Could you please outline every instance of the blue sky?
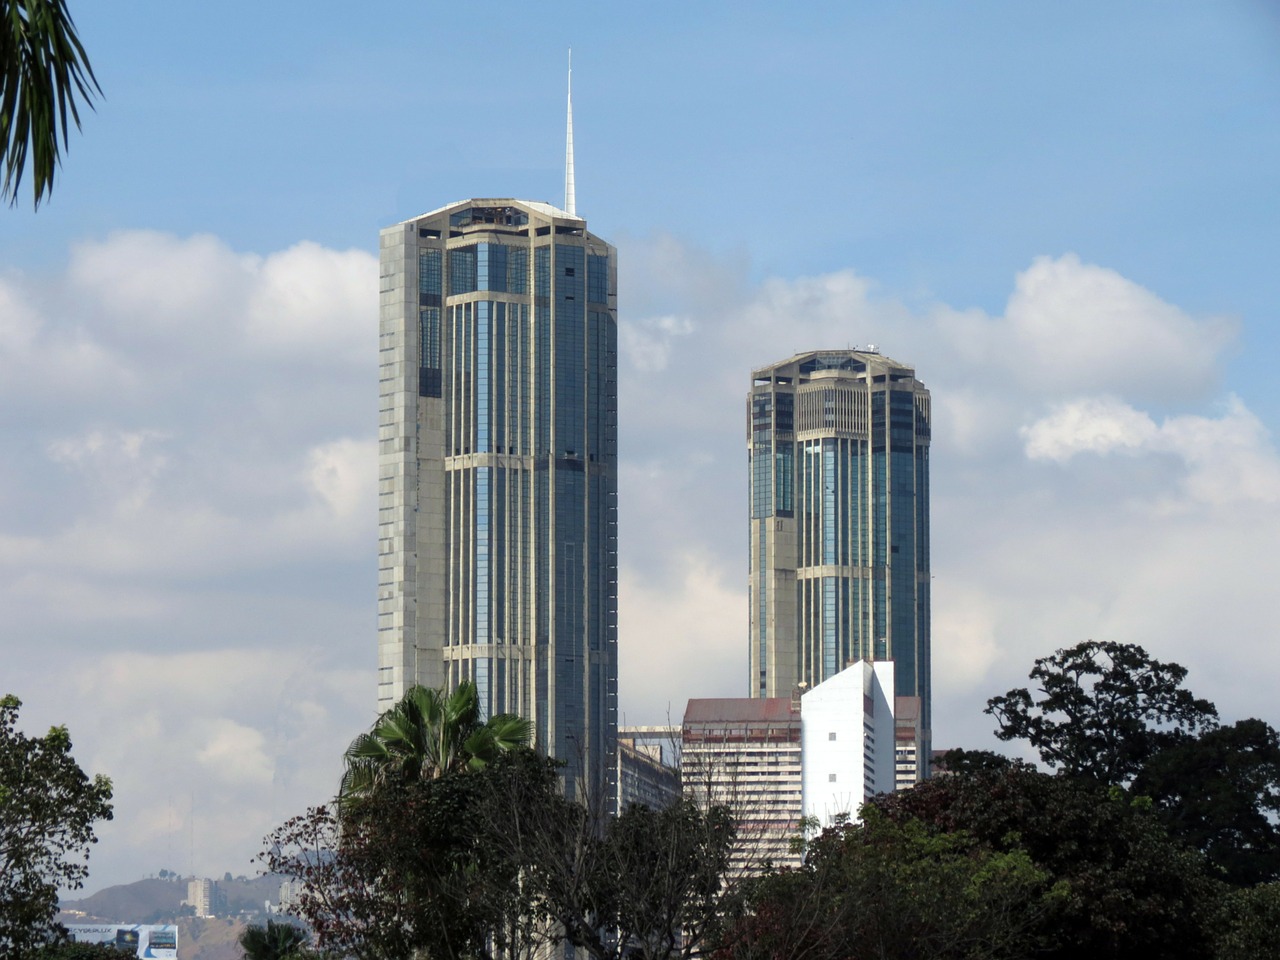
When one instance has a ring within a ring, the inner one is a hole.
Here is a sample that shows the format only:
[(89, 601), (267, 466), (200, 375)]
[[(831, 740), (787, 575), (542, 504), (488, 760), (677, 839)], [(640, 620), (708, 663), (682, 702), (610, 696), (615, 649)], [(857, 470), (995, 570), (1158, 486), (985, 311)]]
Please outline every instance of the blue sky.
[(738, 695), (745, 676), (745, 492), (742, 407), (749, 369), (805, 348), (873, 343), (915, 368), (934, 393), (935, 742), (989, 744), (984, 699), (1023, 679), (1033, 658), (1088, 637), (1136, 642), (1192, 668), (1191, 686), (1233, 715), (1267, 714), (1276, 662), (1275, 542), (1280, 533), (1280, 391), (1272, 374), (1280, 293), (1280, 15), (1271, 3), (882, 4), (388, 4), (76, 2), (73, 11), (106, 96), (73, 141), (50, 202), (0, 211), (0, 650), (30, 726), (69, 721), (84, 763), (117, 779), (117, 819), (101, 832), (91, 887), (156, 871), (243, 872), (267, 827), (331, 790), (342, 745), (372, 717), (377, 229), (467, 195), (562, 200), (565, 51), (573, 44), (578, 211), (620, 250), (623, 710), (632, 721), (658, 721), (695, 695)]

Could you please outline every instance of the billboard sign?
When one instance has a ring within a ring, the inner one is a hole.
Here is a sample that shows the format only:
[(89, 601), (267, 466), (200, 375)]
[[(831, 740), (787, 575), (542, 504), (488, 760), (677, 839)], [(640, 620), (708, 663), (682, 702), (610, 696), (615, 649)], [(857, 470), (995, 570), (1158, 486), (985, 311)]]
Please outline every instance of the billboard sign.
[(177, 925), (114, 924), (67, 924), (66, 928), (75, 942), (113, 944), (120, 948), (132, 950), (136, 957), (151, 960), (177, 960)]

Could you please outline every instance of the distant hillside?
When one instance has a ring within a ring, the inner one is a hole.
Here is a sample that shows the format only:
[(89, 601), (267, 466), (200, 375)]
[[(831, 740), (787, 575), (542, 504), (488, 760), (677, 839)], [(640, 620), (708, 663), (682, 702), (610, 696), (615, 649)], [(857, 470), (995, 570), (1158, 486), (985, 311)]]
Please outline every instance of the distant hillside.
[(185, 917), (178, 922), (178, 960), (243, 960), (244, 954), (237, 940), (247, 924), (239, 920), (227, 918), (206, 918)]
[[(81, 911), (85, 916), (63, 915), (62, 922), (87, 922), (174, 923), (182, 916), (190, 916), (191, 910), (180, 905), (187, 895), (187, 878), (175, 879), (146, 879), (107, 888), (83, 899), (62, 901), (62, 911)], [(277, 902), (280, 877), (269, 875), (244, 880), (218, 881), (219, 889), (225, 894), (228, 914), (263, 911), (264, 901)]]
[[(107, 922), (150, 923), (174, 922), (182, 911), (180, 904), (187, 894), (187, 882), (164, 879), (145, 879), (128, 884), (109, 887), (81, 900), (68, 900), (61, 903), (62, 911), (83, 911), (87, 918), (83, 922), (98, 920)], [(65, 922), (81, 922), (76, 919)]]

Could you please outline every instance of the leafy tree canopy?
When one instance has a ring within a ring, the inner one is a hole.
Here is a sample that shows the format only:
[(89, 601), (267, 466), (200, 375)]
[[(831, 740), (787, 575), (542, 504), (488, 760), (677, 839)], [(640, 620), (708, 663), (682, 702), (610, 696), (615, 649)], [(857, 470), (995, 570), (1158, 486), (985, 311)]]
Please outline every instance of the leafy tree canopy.
[(244, 952), (245, 960), (291, 960), (304, 954), (310, 941), (309, 935), (302, 929), (290, 923), (273, 921), (269, 919), (265, 926), (257, 925), (250, 925), (240, 934), (239, 943)]
[(919, 822), (933, 832), (966, 834), (989, 850), (1009, 852), (1024, 851), (1036, 867), (1066, 886), (1068, 895), (1057, 903), (1056, 912), (1045, 918), (1045, 956), (1068, 958), (1196, 958), (1208, 955), (1205, 905), (1215, 903), (1220, 889), (1203, 857), (1169, 837), (1147, 801), (1131, 801), (1122, 791), (1075, 778), (1048, 775), (1020, 765), (1005, 769), (935, 778), (907, 791), (875, 798), (868, 806), (897, 823)]
[(565, 803), (559, 792), (555, 765), (525, 749), (508, 753), (481, 770), (425, 779), (385, 782), (344, 807), (340, 817), (335, 806), (319, 806), (286, 822), (268, 837), (260, 859), (268, 870), (304, 881), (295, 910), (313, 928), (319, 948), (371, 960), (395, 960), (417, 953), (434, 957), (491, 957), (497, 951), (517, 955), (541, 919), (522, 881), (521, 864), (512, 854), (512, 825), (516, 809), (543, 809)]
[(115, 943), (87, 943), (68, 940), (59, 940), (29, 952), (22, 960), (133, 960), (136, 956), (135, 948), (118, 947)]
[(1020, 848), (992, 849), (965, 831), (941, 832), (914, 818), (894, 819), (867, 805), (860, 824), (847, 823), (828, 829), (809, 844), (803, 867), (771, 872), (747, 884), (713, 952), (714, 960), (800, 960), (878, 960), (883, 957), (952, 958), (959, 960), (1011, 960), (1036, 954), (1044, 937), (1044, 920), (1068, 894)]
[[(1044, 762), (1065, 775), (1126, 788), (1132, 797), (1149, 797), (1170, 835), (1204, 853), (1222, 878), (1234, 884), (1256, 884), (1280, 879), (1280, 734), (1262, 720), (1250, 719), (1220, 728), (1214, 704), (1196, 697), (1182, 686), (1187, 671), (1178, 664), (1155, 661), (1140, 646), (1090, 641), (1036, 661), (1030, 677), (1038, 682), (1037, 697), (1024, 687), (991, 699), (986, 710), (998, 720), (997, 736), (1005, 740), (1024, 739), (1037, 749)], [(977, 772), (1011, 762), (987, 752), (950, 751), (942, 764), (947, 771)]]
[(69, 121), (80, 127), (78, 101), (92, 107), (93, 94), (101, 92), (64, 0), (0, 0), (0, 160), (4, 164), (0, 196), (15, 205), (25, 171), (31, 167), (35, 208), (52, 192), (54, 173), (60, 161), (60, 151), (68, 145)]
[(1248, 719), (1203, 733), (1200, 737), (1172, 745), (1151, 757), (1133, 780), (1133, 793), (1152, 797), (1159, 815), (1172, 834), (1205, 853), (1230, 883), (1250, 885), (1280, 879), (1280, 733), (1259, 719)]
[(0, 698), (0, 956), (19, 955), (64, 933), (55, 923), (59, 888), (78, 889), (87, 875), (88, 848), (97, 840), (92, 829), (97, 821), (111, 819), (111, 781), (100, 775), (88, 778), (71, 755), (71, 740), (66, 727), (55, 726), (43, 737), (28, 737), (17, 729), (20, 701), (12, 695)]
[(1103, 784), (1128, 784), (1150, 758), (1165, 748), (1185, 742), (1217, 726), (1217, 710), (1210, 701), (1196, 698), (1182, 686), (1187, 671), (1178, 664), (1157, 662), (1141, 646), (1090, 640), (1036, 661), (1029, 677), (1038, 684), (1035, 696), (1027, 688), (1017, 688), (989, 700), (985, 712), (995, 717), (998, 727), (996, 734), (1001, 740), (1026, 740), (1039, 754), (1045, 764), (1068, 775), (1091, 778)]

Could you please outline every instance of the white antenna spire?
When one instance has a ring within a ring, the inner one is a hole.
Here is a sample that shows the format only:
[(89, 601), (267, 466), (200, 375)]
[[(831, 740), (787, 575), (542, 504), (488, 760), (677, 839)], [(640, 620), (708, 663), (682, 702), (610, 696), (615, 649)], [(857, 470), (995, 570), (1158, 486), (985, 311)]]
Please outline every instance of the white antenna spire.
[(569, 52), (567, 127), (565, 176), (565, 210), (572, 216), (576, 216), (576, 205), (574, 171), (573, 117), (572, 106), (572, 52), (570, 47)]

